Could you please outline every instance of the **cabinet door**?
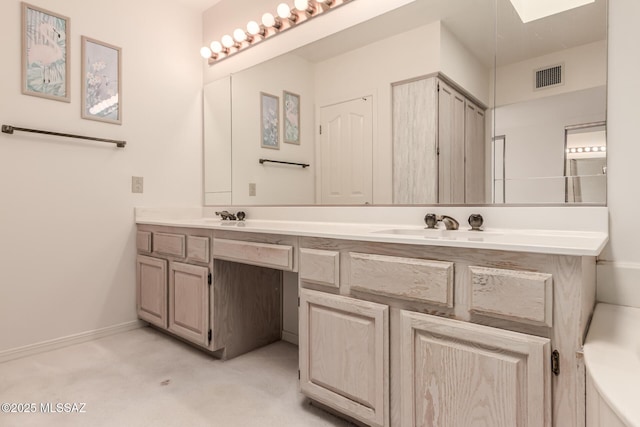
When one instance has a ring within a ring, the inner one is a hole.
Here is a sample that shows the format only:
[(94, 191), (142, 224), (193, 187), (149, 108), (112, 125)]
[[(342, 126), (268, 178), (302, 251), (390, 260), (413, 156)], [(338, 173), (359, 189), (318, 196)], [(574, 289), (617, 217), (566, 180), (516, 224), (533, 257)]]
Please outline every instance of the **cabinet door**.
[(433, 78), (425, 78), (407, 82), (392, 85), (392, 95), (393, 187), (393, 204), (414, 204), (437, 203), (438, 199), (437, 120), (437, 80)]
[(465, 97), (440, 80), (438, 86), (438, 126), (439, 178), (438, 182), (439, 188), (439, 203), (464, 203), (465, 191)]
[(465, 203), (483, 204), (488, 202), (485, 196), (486, 192), (485, 183), (485, 115), (483, 110), (469, 101), (466, 102), (465, 129)]
[(137, 313), (139, 318), (162, 328), (167, 328), (167, 261), (160, 259), (141, 255), (137, 255), (137, 276), (136, 280), (137, 288), (136, 296)]
[(389, 402), (388, 389), (388, 306), (309, 290), (301, 288), (300, 299), (300, 378), (302, 392), (312, 398), (345, 414), (372, 426), (389, 426), (388, 406)]
[(550, 388), (550, 343), (548, 339), (417, 313), (401, 311), (401, 398), (402, 426), (463, 427), (467, 426), (508, 427), (542, 427), (551, 425)]
[(207, 347), (209, 343), (208, 335), (209, 327), (209, 300), (208, 269), (204, 267), (174, 262), (170, 264), (169, 283), (169, 330), (186, 339)]

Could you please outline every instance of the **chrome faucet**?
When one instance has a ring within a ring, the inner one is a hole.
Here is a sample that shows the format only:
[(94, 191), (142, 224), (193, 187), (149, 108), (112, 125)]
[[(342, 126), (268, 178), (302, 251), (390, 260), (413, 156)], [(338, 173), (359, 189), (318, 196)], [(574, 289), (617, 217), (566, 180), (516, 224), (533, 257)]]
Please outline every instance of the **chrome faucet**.
[(229, 212), (225, 210), (221, 211), (215, 212), (216, 215), (221, 217), (223, 221), (224, 220), (228, 220), (235, 221), (235, 220), (242, 221), (244, 220), (246, 216), (245, 212), (241, 211), (239, 211), (235, 214)]
[(459, 224), (457, 220), (456, 220), (452, 217), (445, 215), (441, 215), (437, 216), (437, 222), (442, 222), (447, 230), (458, 230), (459, 226)]
[(435, 229), (438, 222), (442, 222), (447, 230), (458, 230), (459, 224), (457, 220), (452, 217), (445, 215), (439, 215), (428, 213), (424, 219), (427, 226), (426, 228)]

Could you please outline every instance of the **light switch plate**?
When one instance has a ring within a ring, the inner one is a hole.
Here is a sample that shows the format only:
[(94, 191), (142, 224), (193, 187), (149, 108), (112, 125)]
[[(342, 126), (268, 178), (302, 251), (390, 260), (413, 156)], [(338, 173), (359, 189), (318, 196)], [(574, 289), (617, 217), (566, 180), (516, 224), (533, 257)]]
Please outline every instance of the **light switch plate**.
[(132, 185), (131, 189), (132, 193), (143, 193), (143, 177), (132, 176)]
[(256, 196), (256, 183), (249, 183), (249, 196)]

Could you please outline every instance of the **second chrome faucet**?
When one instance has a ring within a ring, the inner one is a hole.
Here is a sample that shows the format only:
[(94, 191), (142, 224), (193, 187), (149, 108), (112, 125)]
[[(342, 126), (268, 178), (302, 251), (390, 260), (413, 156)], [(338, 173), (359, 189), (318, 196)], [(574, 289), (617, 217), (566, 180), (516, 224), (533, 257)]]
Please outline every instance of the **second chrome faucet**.
[(457, 220), (452, 217), (445, 215), (438, 215), (431, 213), (426, 214), (424, 219), (428, 229), (435, 229), (438, 223), (438, 222), (442, 222), (447, 230), (458, 230), (459, 224)]

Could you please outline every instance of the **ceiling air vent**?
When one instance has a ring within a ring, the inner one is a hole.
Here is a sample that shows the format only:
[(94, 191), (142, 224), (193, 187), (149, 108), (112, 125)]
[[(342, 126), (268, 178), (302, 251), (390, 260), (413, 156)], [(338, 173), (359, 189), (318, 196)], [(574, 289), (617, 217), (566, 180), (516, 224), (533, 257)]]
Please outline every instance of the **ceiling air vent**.
[(563, 63), (558, 65), (552, 66), (539, 69), (534, 71), (534, 79), (535, 77), (534, 88), (535, 90), (542, 89), (562, 85), (564, 82), (563, 76), (564, 72), (564, 67)]

